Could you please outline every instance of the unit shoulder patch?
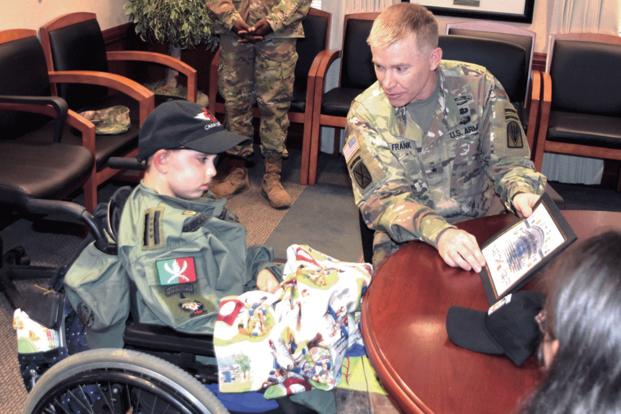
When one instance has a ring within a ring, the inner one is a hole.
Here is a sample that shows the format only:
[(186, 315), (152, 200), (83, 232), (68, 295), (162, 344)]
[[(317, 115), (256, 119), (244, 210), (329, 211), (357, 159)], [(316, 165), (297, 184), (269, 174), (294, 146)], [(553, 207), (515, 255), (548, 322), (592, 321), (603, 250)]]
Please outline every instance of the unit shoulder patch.
[(372, 181), (371, 175), (368, 169), (360, 157), (359, 157), (354, 160), (352, 168), (352, 174), (356, 182), (361, 189), (366, 189)]
[(523, 141), (522, 134), (519, 122), (515, 120), (510, 120), (507, 124), (507, 146), (510, 148), (523, 148), (524, 144)]

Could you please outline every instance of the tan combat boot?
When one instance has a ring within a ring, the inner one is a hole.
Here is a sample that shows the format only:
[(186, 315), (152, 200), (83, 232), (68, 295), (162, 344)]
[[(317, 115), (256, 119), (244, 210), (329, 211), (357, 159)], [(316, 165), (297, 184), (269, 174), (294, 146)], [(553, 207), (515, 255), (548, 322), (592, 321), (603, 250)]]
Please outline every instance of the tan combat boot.
[(249, 188), (250, 183), (249, 182), (248, 169), (244, 166), (236, 166), (232, 168), (227, 176), (220, 180), (212, 182), (209, 187), (211, 191), (217, 198), (221, 198), (225, 197), (228, 198)]
[(265, 160), (265, 172), (262, 183), (262, 189), (264, 194), (268, 199), (271, 206), (276, 209), (282, 209), (289, 208), (292, 203), (291, 198), (284, 188), (281, 182), (282, 160), (280, 157), (268, 156)]

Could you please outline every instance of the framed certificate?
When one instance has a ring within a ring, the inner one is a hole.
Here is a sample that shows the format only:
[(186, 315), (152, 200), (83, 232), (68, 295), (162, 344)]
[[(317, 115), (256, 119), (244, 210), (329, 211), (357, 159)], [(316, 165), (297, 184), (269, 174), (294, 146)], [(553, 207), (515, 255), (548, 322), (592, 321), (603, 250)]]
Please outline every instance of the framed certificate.
[(409, 2), (423, 5), (435, 15), (441, 15), (492, 20), (514, 21), (528, 23), (532, 23), (533, 13), (535, 0), (504, 0), (500, 1), (496, 0), (400, 0), (403, 2)]
[(486, 260), (486, 266), (480, 274), (488, 301), (491, 305), (507, 294), (515, 291), (524, 285), (536, 271), (545, 265), (549, 260), (576, 240), (575, 234), (554, 203), (547, 194), (543, 194), (528, 218), (522, 220), (497, 234), (482, 247), (482, 252)]

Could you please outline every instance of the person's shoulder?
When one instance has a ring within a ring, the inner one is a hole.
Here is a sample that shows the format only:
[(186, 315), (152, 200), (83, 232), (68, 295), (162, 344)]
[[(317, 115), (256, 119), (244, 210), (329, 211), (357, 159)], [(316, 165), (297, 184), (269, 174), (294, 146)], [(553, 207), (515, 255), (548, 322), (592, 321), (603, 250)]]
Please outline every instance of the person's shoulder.
[(363, 103), (370, 101), (379, 100), (377, 99), (385, 98), (382, 90), (378, 82), (376, 81), (358, 95), (356, 97), (353, 101)]
[(385, 110), (389, 110), (391, 107), (383, 91), (378, 82), (376, 82), (366, 89), (357, 96), (352, 103), (351, 108), (351, 112), (361, 115), (366, 112), (374, 115)]
[(440, 65), (440, 67), (444, 75), (447, 79), (451, 78), (472, 77), (483, 77), (488, 73), (487, 69), (483, 66), (474, 63), (452, 60), (443, 60)]

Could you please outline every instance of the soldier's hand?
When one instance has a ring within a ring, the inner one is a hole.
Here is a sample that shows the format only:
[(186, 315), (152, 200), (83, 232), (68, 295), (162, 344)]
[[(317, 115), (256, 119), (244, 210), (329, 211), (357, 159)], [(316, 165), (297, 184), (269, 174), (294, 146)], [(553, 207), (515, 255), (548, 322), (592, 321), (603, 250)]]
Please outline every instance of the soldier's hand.
[(259, 290), (268, 292), (272, 293), (276, 291), (280, 286), (278, 281), (274, 275), (267, 269), (263, 269), (258, 273), (257, 278), (257, 287)]
[(520, 218), (525, 218), (529, 217), (532, 213), (534, 205), (536, 204), (540, 197), (539, 195), (532, 193), (518, 193), (513, 197), (512, 202), (514, 208), (516, 212)]
[(447, 265), (454, 267), (459, 267), (468, 271), (473, 270), (478, 273), (485, 265), (485, 259), (480, 249), (476, 239), (473, 235), (463, 230), (451, 228), (442, 233), (436, 243), (438, 252)]
[(247, 35), (249, 31), (250, 27), (243, 19), (239, 18), (239, 19), (235, 21), (231, 30), (239, 36), (243, 37)]
[(256, 36), (260, 36), (264, 37), (265, 36), (273, 31), (270, 25), (266, 19), (262, 18), (253, 26), (249, 29), (249, 31), (252, 35)]

